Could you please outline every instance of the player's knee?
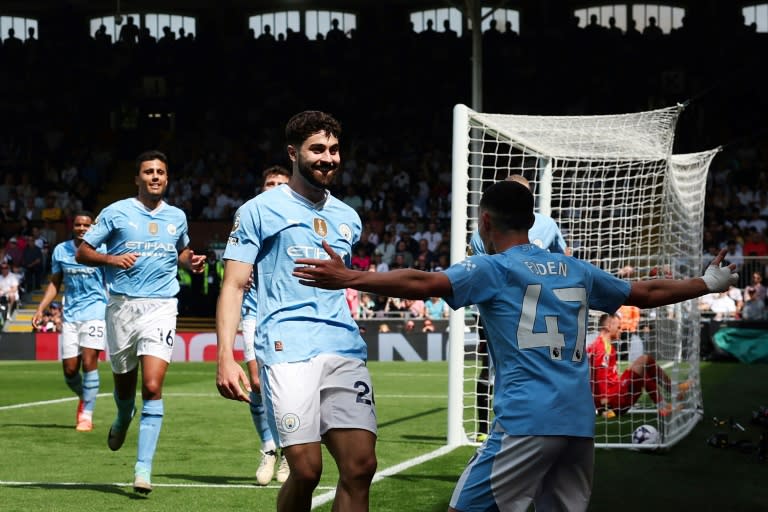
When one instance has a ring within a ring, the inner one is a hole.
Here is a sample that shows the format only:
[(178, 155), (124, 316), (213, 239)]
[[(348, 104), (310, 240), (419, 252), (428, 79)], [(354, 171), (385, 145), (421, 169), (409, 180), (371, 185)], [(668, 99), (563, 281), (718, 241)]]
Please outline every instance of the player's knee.
[(295, 485), (303, 487), (307, 489), (314, 489), (319, 483), (323, 467), (311, 464), (301, 463), (303, 464), (292, 465), (290, 469), (290, 477), (293, 481)]
[(153, 400), (160, 399), (162, 396), (162, 379), (156, 379), (150, 378), (144, 380), (142, 387), (142, 395), (143, 399), (148, 400), (146, 399)]
[(374, 476), (377, 468), (377, 459), (374, 453), (358, 457), (343, 466), (344, 470), (341, 476), (342, 480), (350, 481), (370, 483)]

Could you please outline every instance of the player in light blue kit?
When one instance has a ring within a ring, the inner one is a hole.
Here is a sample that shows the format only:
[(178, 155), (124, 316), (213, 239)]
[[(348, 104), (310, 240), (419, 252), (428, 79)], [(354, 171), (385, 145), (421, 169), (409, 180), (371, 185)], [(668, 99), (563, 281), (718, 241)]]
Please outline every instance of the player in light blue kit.
[[(122, 446), (135, 411), (135, 398), (139, 364), (142, 372), (142, 404), (138, 440), (138, 454), (134, 472), (134, 491), (146, 494), (151, 491), (151, 471), (164, 413), (162, 394), (163, 381), (171, 358), (176, 329), (178, 281), (177, 266), (181, 265), (195, 273), (202, 272), (206, 255), (197, 255), (190, 249), (186, 216), (183, 211), (164, 202), (163, 197), (168, 185), (167, 157), (159, 151), (148, 151), (138, 155), (136, 182), (139, 196), (115, 202), (104, 209), (78, 249), (77, 261), (88, 265), (104, 267), (110, 293), (106, 311), (107, 339), (115, 386), (114, 398), (117, 406), (117, 416), (109, 430), (108, 447), (115, 452)], [(99, 253), (93, 248), (106, 244), (106, 254)]]
[(721, 252), (702, 277), (681, 280), (658, 279), (628, 283), (588, 263), (566, 255), (548, 252), (528, 242), (528, 231), (533, 223), (533, 195), (524, 185), (504, 180), (487, 188), (480, 202), (479, 231), (487, 255), (473, 255), (441, 272), (421, 272), (410, 268), (377, 274), (351, 270), (327, 247), (331, 259), (299, 259), (294, 274), (305, 285), (330, 289), (351, 288), (398, 297), (443, 296), (452, 308), (476, 304), (488, 330), (489, 347), (495, 366), (494, 420), (490, 434), (460, 477), (450, 502), (450, 511), (468, 512), (497, 510), (525, 512), (533, 501), (537, 510), (586, 511), (592, 487), (594, 451), (594, 411), (585, 341), (589, 308), (614, 313), (622, 303), (649, 308), (691, 299), (718, 290), (725, 290), (738, 279), (734, 266), (720, 267), (725, 251)]
[(286, 125), (287, 148), (293, 171), (289, 184), (273, 188), (248, 201), (238, 210), (224, 255), (225, 273), (217, 308), (218, 361), (216, 381), (220, 393), (228, 399), (249, 401), (250, 384), (241, 367), (235, 362), (232, 353), (243, 297), (255, 262), (257, 270), (257, 303), (256, 356), (260, 366), (261, 390), (271, 426), (290, 467), (290, 475), (278, 494), (277, 511), (298, 512), (311, 510), (312, 494), (322, 474), (321, 442), (325, 443), (340, 470), (333, 510), (368, 510), (369, 489), (376, 467), (376, 419), (371, 380), (366, 366), (367, 348), (350, 313), (343, 291), (324, 291), (301, 286), (292, 276), (296, 258), (325, 256), (322, 242), (329, 243), (350, 265), (352, 248), (361, 235), (361, 222), (356, 212), (326, 190), (340, 169), (339, 138), (341, 127), (333, 117), (322, 112), (308, 111), (293, 116)]
[[(73, 221), (73, 238), (57, 245), (53, 250), (50, 281), (32, 319), (32, 323), (36, 328), (40, 325), (45, 311), (64, 286), (63, 307), (63, 321), (61, 337), (61, 353), (63, 369), (66, 385), (80, 397), (78, 404), (76, 430), (82, 432), (93, 430), (93, 414), (100, 385), (98, 369), (99, 354), (105, 349), (105, 309), (107, 301), (106, 285), (103, 269), (91, 267), (77, 263), (75, 257), (77, 249), (92, 224), (92, 214), (84, 212), (75, 215)], [(82, 365), (82, 377), (80, 371)]]
[[(541, 248), (554, 253), (568, 254), (565, 240), (556, 222), (552, 218), (534, 211), (534, 222), (528, 233), (529, 242)], [(479, 230), (475, 229), (470, 239), (470, 248), (471, 254), (485, 254), (486, 252), (479, 234)], [(519, 183), (530, 189), (530, 183), (526, 178), (518, 174), (513, 174), (508, 176), (505, 180)]]
[[(256, 331), (257, 313), (257, 288), (254, 283), (244, 295), (241, 313), (244, 348), (244, 360), (246, 364), (251, 387), (249, 394), (250, 401), (249, 407), (253, 423), (261, 440), (261, 451), (262, 457), (256, 472), (256, 478), (259, 485), (269, 485), (275, 473), (275, 465), (278, 459), (277, 452), (277, 447), (270, 429), (260, 390), (259, 369), (254, 346)], [(288, 183), (292, 173), (282, 166), (276, 165), (268, 168), (262, 173), (263, 179), (262, 192), (282, 184)], [(290, 469), (284, 454), (279, 459), (277, 474), (277, 481), (283, 484), (288, 477)]]
[[(476, 381), (476, 407), (478, 422), (478, 441), (483, 441), (490, 432), (489, 411), (489, 396), (492, 392), (493, 381), (492, 372), (493, 362), (488, 358), (487, 335), (483, 326), (479, 333), (479, 339), (476, 350), (480, 366), (480, 372)], [(556, 253), (568, 254), (564, 238), (555, 221), (546, 215), (534, 211), (534, 222), (528, 233), (529, 242), (543, 249)], [(484, 246), (479, 234), (479, 230), (475, 229), (470, 239), (470, 254), (486, 254)], [(530, 190), (530, 182), (520, 174), (511, 174), (505, 180), (519, 183), (525, 186)], [(481, 324), (483, 320), (481, 316)]]

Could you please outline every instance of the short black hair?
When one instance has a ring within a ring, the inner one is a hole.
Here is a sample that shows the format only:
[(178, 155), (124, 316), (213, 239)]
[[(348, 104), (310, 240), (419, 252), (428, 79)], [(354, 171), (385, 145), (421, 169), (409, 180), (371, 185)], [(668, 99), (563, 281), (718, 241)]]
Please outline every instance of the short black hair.
[(158, 150), (148, 150), (139, 154), (136, 159), (136, 174), (138, 175), (143, 162), (154, 160), (160, 160), (168, 166), (168, 160), (165, 154)]
[(341, 124), (332, 115), (319, 111), (305, 111), (295, 115), (287, 122), (285, 131), (286, 141), (288, 145), (299, 146), (308, 138), (315, 133), (322, 132), (329, 136), (332, 135), (339, 139), (341, 135)]
[(84, 210), (80, 211), (78, 211), (73, 215), (72, 219), (73, 219), (79, 216), (84, 216), (90, 218), (92, 221), (94, 218), (93, 214), (90, 211)]
[(514, 181), (500, 181), (490, 186), (484, 193), (480, 202), (480, 209), (488, 212), (495, 227), (501, 230), (529, 230), (534, 222), (534, 202), (532, 193), (525, 185)]

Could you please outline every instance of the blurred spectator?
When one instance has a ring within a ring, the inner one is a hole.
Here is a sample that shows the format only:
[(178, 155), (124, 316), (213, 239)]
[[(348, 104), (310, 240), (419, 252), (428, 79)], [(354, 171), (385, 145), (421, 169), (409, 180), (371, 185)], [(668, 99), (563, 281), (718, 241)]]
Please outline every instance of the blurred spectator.
[(12, 264), (21, 264), (23, 260), (23, 246), (26, 245), (20, 243), (20, 238), (16, 236), (12, 236), (8, 241), (6, 248), (6, 253)]
[(375, 267), (375, 271), (380, 272), (385, 272), (389, 271), (389, 265), (383, 261), (382, 255), (377, 248), (376, 252), (374, 252), (372, 265), (376, 266)]
[(431, 319), (427, 318), (423, 321), (422, 332), (427, 333), (436, 331), (433, 323)]
[(345, 291), (345, 295), (346, 299), (352, 318), (356, 319), (360, 319), (360, 293), (356, 290), (348, 287)]
[(4, 307), (3, 313), (6, 317), (12, 314), (19, 299), (20, 282), (18, 276), (12, 272), (8, 263), (0, 263), (0, 306)]
[(370, 266), (372, 261), (368, 249), (367, 244), (361, 242), (356, 245), (355, 249), (355, 253), (351, 259), (351, 267), (361, 270), (367, 270)]
[(429, 319), (441, 319), (448, 318), (449, 314), (449, 307), (445, 301), (445, 300), (440, 297), (430, 297), (425, 303), (425, 316)]
[(396, 250), (396, 246), (392, 239), (392, 235), (389, 231), (385, 231), (382, 236), (382, 241), (376, 246), (375, 252), (381, 255), (382, 262), (390, 266), (395, 256)]
[(766, 309), (765, 301), (760, 299), (755, 287), (750, 285), (745, 288), (744, 295), (744, 305), (742, 309), (742, 318), (745, 320), (765, 320), (765, 307)]
[(31, 234), (26, 237), (27, 244), (23, 252), (22, 264), (24, 268), (25, 283), (27, 290), (36, 290), (40, 288), (44, 277), (43, 273), (44, 269), (44, 256), (42, 250), (35, 242), (33, 235)]
[(734, 263), (737, 267), (737, 271), (740, 270), (743, 265), (744, 261), (743, 252), (741, 245), (734, 239), (729, 239), (726, 244), (727, 252), (724, 259), (729, 263)]
[(412, 318), (423, 318), (425, 315), (425, 304), (423, 300), (415, 299), (404, 299), (404, 303), (407, 308), (408, 315)]
[(371, 294), (364, 292), (360, 294), (359, 311), (358, 318), (367, 319), (375, 317), (375, 302)]

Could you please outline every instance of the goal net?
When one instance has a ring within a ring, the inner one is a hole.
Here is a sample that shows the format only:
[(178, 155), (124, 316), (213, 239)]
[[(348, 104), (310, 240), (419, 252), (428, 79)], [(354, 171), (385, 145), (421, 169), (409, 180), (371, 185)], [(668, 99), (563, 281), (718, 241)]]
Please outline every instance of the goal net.
[[(716, 150), (686, 155), (671, 155), (675, 128), (681, 106), (631, 114), (596, 116), (527, 116), (478, 113), (461, 104), (454, 108), (451, 259), (455, 263), (466, 256), (469, 238), (476, 228), (479, 200), (486, 187), (513, 174), (523, 175), (531, 184), (538, 212), (551, 216), (558, 224), (573, 255), (629, 280), (668, 276), (689, 277), (701, 275), (703, 211), (707, 170)], [(701, 417), (701, 396), (699, 382), (699, 315), (696, 300), (667, 307), (638, 311), (625, 311), (622, 339), (615, 342), (621, 373), (639, 354), (651, 354), (669, 378), (670, 385), (659, 379), (666, 407), (661, 409), (644, 392), (630, 409), (614, 415), (596, 410), (596, 442), (597, 446), (654, 448), (673, 445), (688, 433)], [(492, 419), (493, 371), (488, 371), (481, 321), (473, 307), (451, 313), (449, 335), (449, 407), (448, 444), (479, 442)], [(633, 430), (644, 423), (656, 427), (660, 435), (655, 443), (632, 445)], [(590, 344), (597, 336), (597, 320), (601, 312), (591, 310), (586, 343)]]

